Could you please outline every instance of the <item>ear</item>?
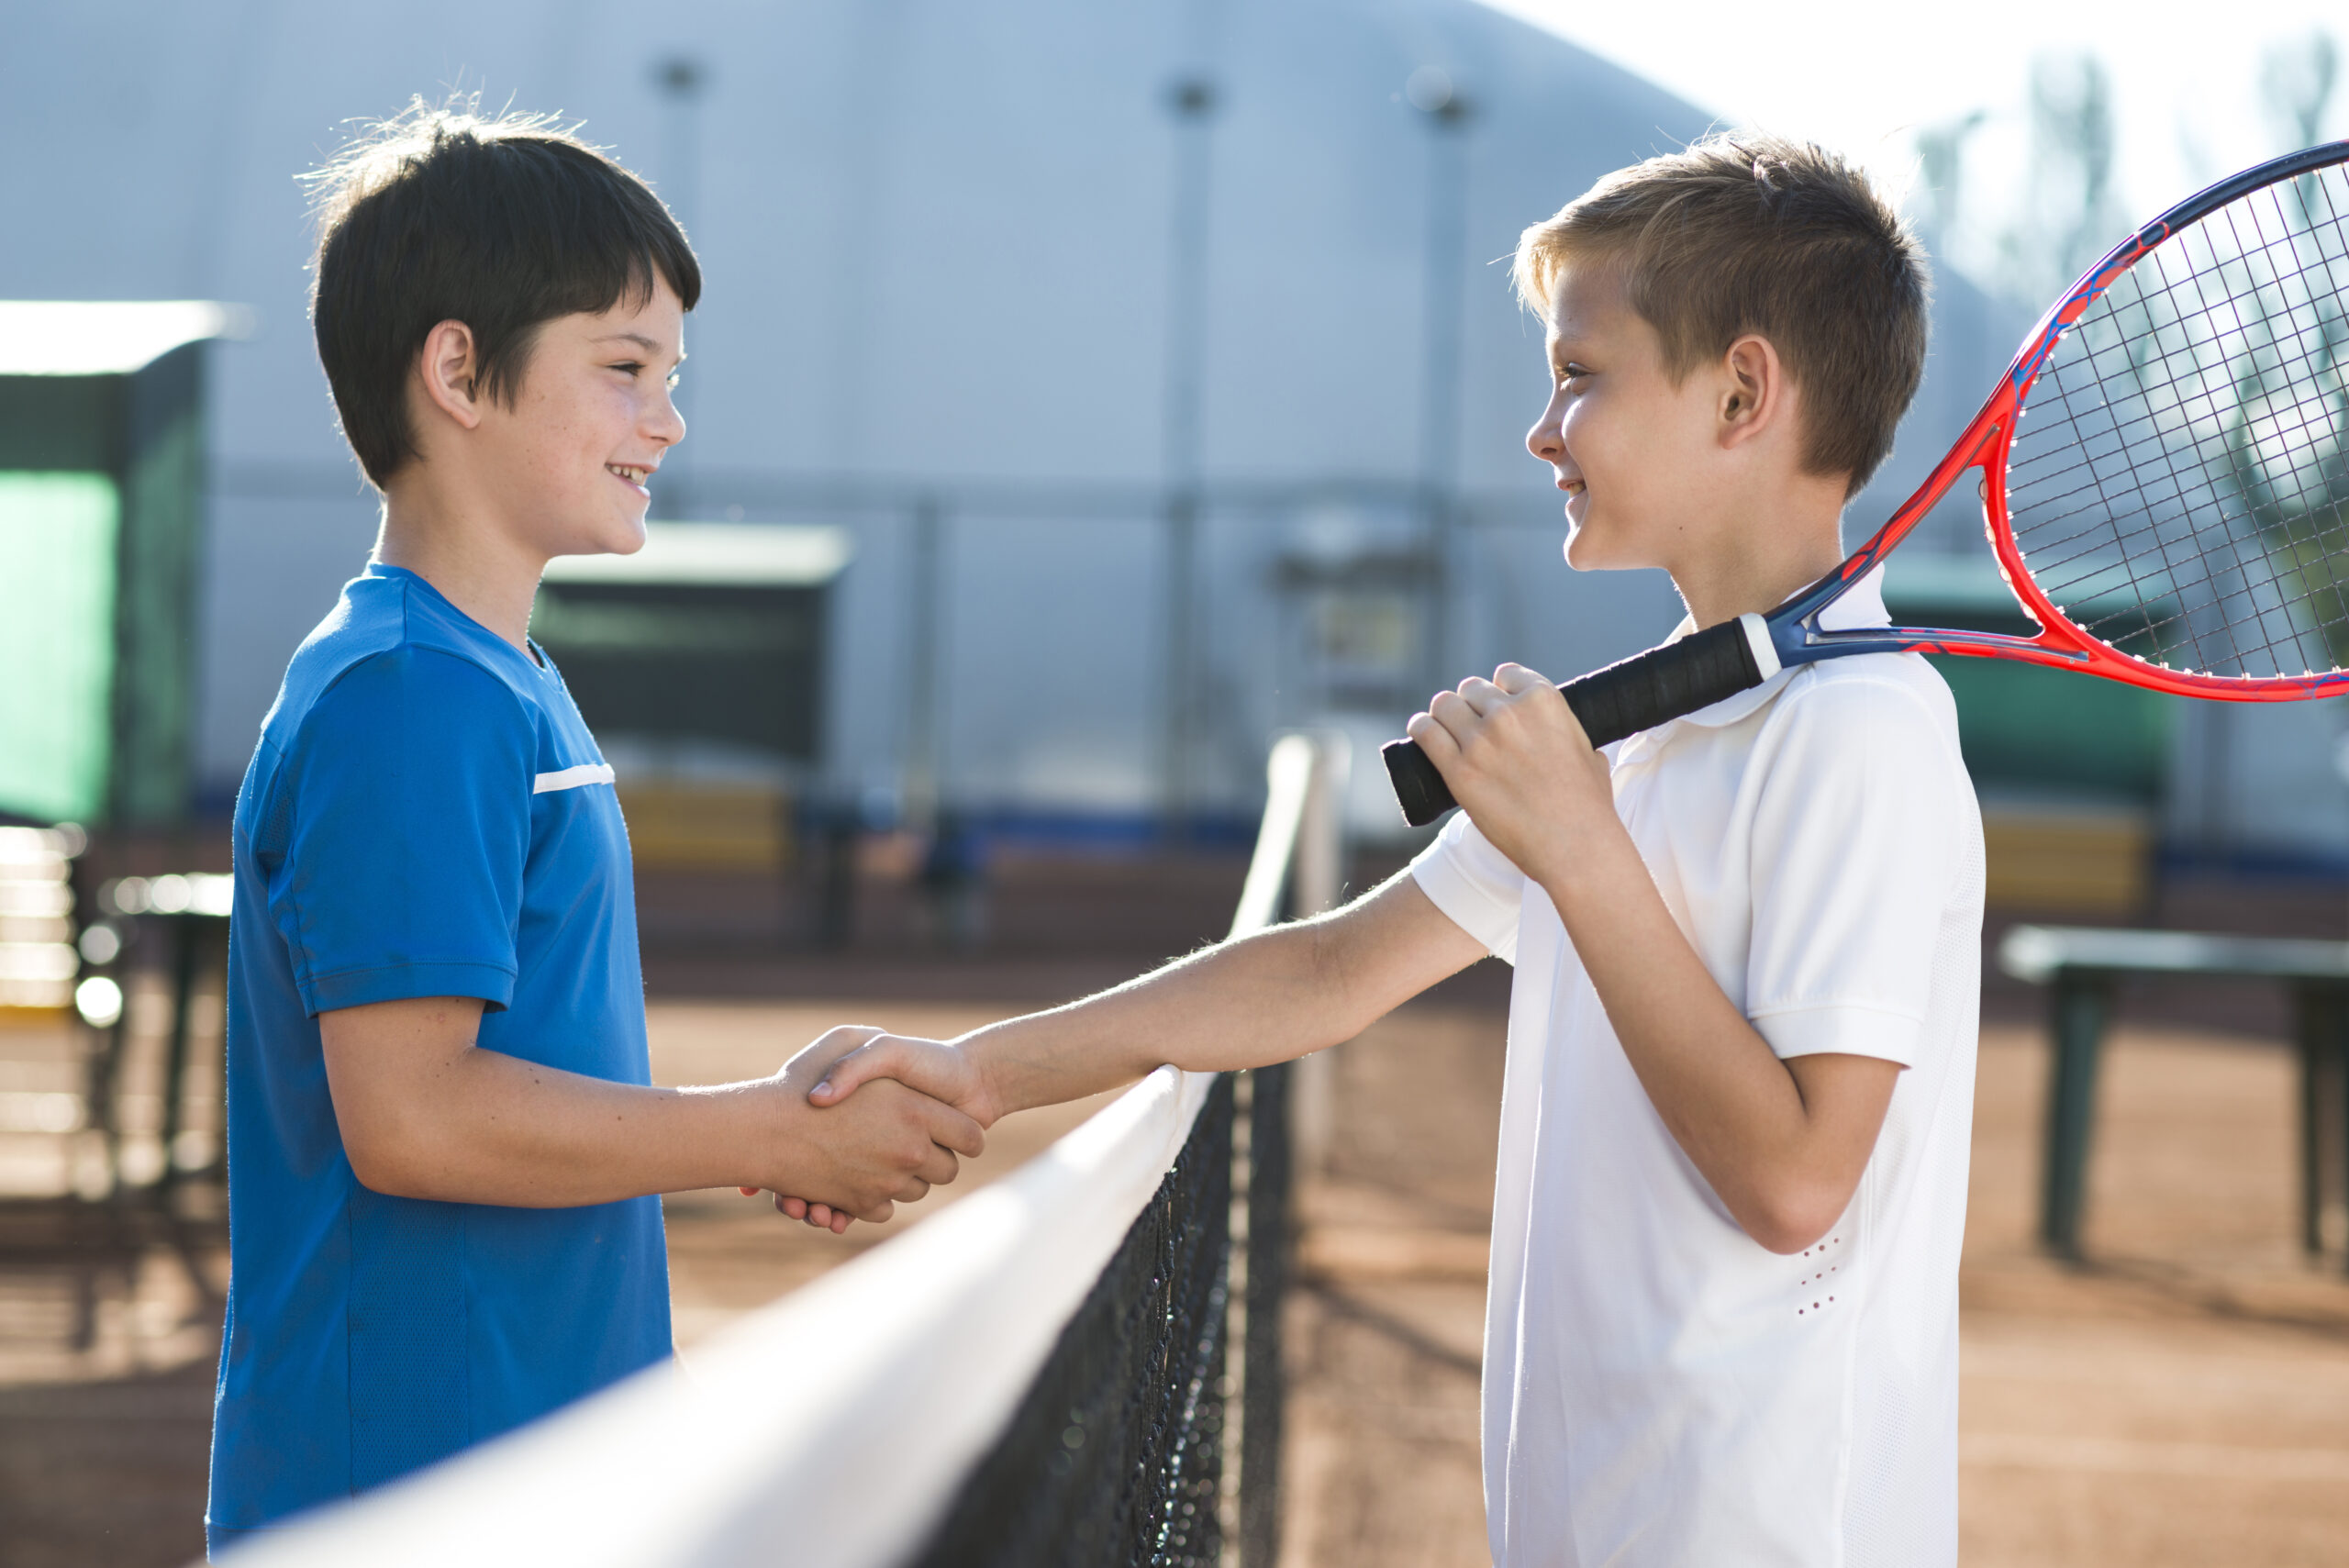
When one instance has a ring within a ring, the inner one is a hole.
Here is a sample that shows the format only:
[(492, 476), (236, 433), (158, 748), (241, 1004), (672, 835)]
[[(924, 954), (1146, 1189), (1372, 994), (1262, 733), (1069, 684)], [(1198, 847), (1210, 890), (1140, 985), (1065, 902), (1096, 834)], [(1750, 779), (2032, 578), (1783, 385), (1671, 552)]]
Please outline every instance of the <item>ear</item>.
[(1724, 448), (1736, 448), (1758, 438), (1786, 419), (1792, 390), (1775, 346), (1759, 334), (1747, 334), (1732, 342), (1720, 362), (1720, 389), (1718, 405), (1719, 438)]
[(440, 322), (428, 334), (417, 362), (421, 388), (429, 411), (437, 411), (468, 430), (480, 427), (483, 417), (479, 398), (477, 345), (469, 325), (452, 318)]

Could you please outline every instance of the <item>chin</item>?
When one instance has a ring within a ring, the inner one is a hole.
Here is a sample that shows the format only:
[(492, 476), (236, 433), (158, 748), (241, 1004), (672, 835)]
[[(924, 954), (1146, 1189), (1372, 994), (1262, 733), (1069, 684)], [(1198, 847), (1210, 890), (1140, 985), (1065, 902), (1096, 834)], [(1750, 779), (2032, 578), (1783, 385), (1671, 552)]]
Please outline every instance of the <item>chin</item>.
[(1610, 564), (1599, 544), (1584, 526), (1571, 524), (1563, 547), (1563, 555), (1570, 569), (1580, 572), (1609, 569)]
[(1570, 569), (1578, 573), (1642, 570), (1653, 566), (1653, 562), (1620, 552), (1607, 551), (1587, 544), (1580, 544), (1570, 539), (1565, 548), (1564, 558)]
[(1569, 529), (1562, 550), (1569, 568), (1577, 572), (1596, 572), (1645, 569), (1656, 563), (1642, 558), (1640, 551), (1593, 529), (1587, 523), (1575, 523), (1569, 519)]
[(648, 539), (644, 517), (617, 518), (598, 528), (579, 529), (566, 553), (630, 555), (640, 550)]

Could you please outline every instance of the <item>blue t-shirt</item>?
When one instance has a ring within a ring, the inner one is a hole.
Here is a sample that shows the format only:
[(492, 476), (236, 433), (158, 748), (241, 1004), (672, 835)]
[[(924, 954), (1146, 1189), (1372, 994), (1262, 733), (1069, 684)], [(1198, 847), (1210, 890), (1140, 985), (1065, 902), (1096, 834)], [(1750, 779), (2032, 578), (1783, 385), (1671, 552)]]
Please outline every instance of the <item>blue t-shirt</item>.
[(556, 673), (471, 620), (414, 573), (372, 564), (295, 655), (237, 800), (227, 1056), (232, 1278), (217, 1390), (207, 1529), (215, 1549), (306, 1507), (352, 1495), (529, 1420), (671, 1353), (664, 1237), (659, 1198), (540, 1209), (413, 1200), (371, 1192), (352, 1175), (328, 1090), (317, 1015), (351, 1006), (443, 995), (483, 999), (480, 1047), (581, 1074), (642, 1085), (650, 1081), (629, 848), (608, 768)]

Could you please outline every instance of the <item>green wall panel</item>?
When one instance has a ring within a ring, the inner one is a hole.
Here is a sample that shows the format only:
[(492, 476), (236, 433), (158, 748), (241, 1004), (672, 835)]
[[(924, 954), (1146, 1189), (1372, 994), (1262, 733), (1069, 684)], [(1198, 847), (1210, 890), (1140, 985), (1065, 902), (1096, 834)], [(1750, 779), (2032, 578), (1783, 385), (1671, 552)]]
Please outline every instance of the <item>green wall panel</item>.
[(203, 429), (191, 403), (155, 425), (137, 446), (126, 477), (121, 557), (126, 564), (117, 619), (117, 743), (109, 817), (112, 826), (126, 828), (169, 826), (183, 817), (188, 804), (194, 696), (194, 615), (200, 527)]
[[(2154, 805), (2165, 795), (2172, 735), (2182, 699), (2076, 673), (1988, 658), (1928, 655), (1948, 684), (1956, 704), (1964, 759), (1978, 790), (2093, 796)], [(2039, 628), (2024, 616), (1988, 557), (1945, 559), (1924, 556), (1902, 563), (1897, 555), (1884, 587), (1887, 607), (1896, 624), (2032, 636)], [(2124, 638), (2122, 647), (2158, 659), (2164, 650)], [(2110, 614), (2123, 606), (2075, 605), (2075, 613)]]
[(2162, 796), (2173, 725), (2181, 699), (2090, 676), (2000, 660), (1929, 655), (1951, 688), (1958, 711), (1961, 742), (1967, 768), (1978, 788), (2084, 793), (2151, 804)]
[(106, 806), (115, 667), (115, 606), (120, 500), (114, 480), (101, 473), (0, 472), (0, 811), (47, 820), (95, 820)]

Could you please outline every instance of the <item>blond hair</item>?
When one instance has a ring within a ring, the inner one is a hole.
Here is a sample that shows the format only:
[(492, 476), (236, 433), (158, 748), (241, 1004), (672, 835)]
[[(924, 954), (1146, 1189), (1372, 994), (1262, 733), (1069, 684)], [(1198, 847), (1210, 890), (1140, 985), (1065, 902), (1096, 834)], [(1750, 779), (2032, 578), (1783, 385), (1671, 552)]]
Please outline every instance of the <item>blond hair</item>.
[(1620, 266), (1630, 304), (1658, 333), (1668, 372), (1677, 382), (1751, 332), (1770, 340), (1802, 395), (1804, 467), (1814, 473), (1848, 475), (1846, 496), (1856, 494), (1892, 450), (1895, 429), (1919, 386), (1927, 347), (1929, 282), (1922, 250), (1893, 208), (1852, 164), (1815, 145), (1764, 135), (1720, 135), (1609, 174), (1552, 217), (1525, 229), (1514, 261), (1515, 287), (1526, 306), (1546, 315), (1559, 272), (1579, 262)]

